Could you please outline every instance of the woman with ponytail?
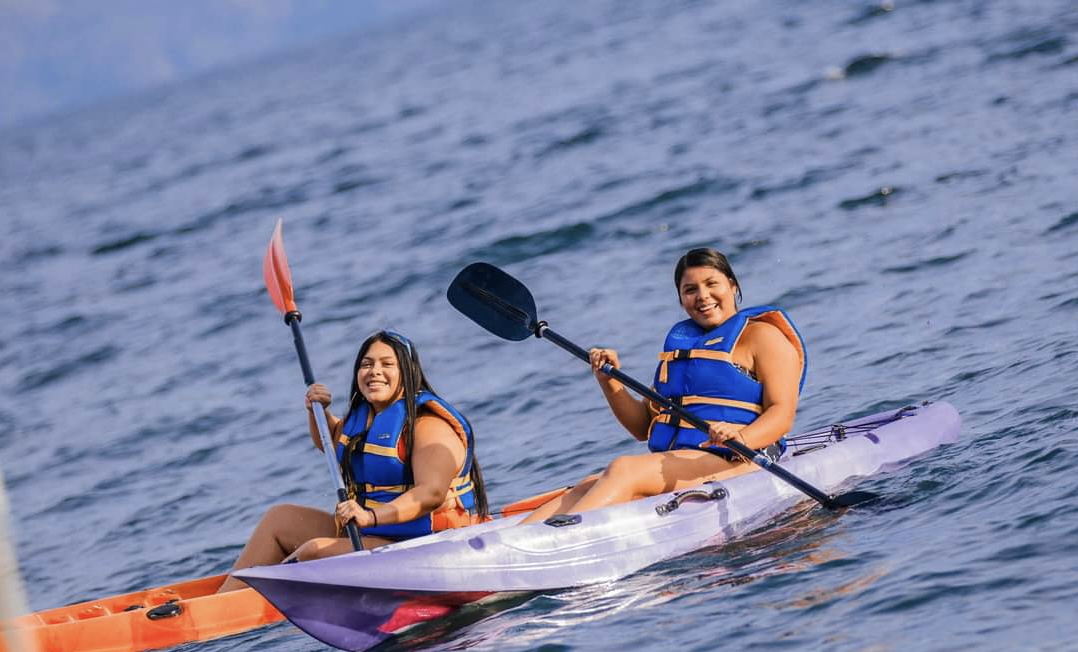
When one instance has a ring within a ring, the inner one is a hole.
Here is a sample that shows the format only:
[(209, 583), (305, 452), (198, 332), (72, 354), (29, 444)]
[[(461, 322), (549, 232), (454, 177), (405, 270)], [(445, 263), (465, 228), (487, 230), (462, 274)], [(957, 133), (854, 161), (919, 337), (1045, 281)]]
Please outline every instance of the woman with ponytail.
[(523, 523), (542, 521), (557, 514), (577, 513), (673, 491), (758, 470), (757, 466), (742, 459), (724, 443), (733, 439), (776, 462), (786, 449), (784, 435), (791, 430), (806, 372), (805, 342), (785, 311), (774, 306), (740, 307), (741, 287), (725, 255), (710, 248), (691, 249), (676, 262), (673, 282), (687, 318), (674, 324), (666, 337), (652, 384), (656, 392), (709, 424), (709, 429), (701, 432), (670, 409), (630, 394), (626, 386), (603, 371), (607, 364), (617, 369), (620, 364), (616, 350), (596, 347), (589, 352), (594, 374), (615, 417), (634, 438), (647, 442), (649, 453), (619, 456), (600, 474), (587, 477), (568, 492), (546, 503), (526, 518)]

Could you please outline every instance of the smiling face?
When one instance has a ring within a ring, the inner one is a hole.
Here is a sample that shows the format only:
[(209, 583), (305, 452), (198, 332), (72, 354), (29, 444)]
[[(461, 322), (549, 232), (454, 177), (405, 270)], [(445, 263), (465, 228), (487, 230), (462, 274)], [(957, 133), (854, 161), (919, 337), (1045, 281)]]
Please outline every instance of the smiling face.
[(361, 359), (358, 368), (356, 379), (359, 391), (378, 413), (400, 398), (403, 393), (400, 365), (394, 349), (384, 342), (377, 340), (372, 343)]
[(707, 331), (715, 328), (737, 312), (736, 303), (737, 286), (723, 273), (712, 267), (687, 267), (681, 277), (679, 287), (679, 294), (682, 306), (691, 319)]

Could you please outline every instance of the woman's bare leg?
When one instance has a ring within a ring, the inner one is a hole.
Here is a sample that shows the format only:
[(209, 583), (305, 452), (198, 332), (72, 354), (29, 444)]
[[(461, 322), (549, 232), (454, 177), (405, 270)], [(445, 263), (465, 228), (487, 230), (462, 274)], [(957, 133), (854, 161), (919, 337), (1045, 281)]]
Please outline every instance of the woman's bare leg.
[(591, 488), (599, 477), (595, 475), (587, 478), (562, 495), (542, 505), (522, 520), (520, 524), (525, 524), (542, 521), (556, 514), (561, 514), (571, 512), (576, 504)]
[[(271, 507), (260, 521), (234, 565), (233, 571), (254, 566), (274, 564), (279, 563), (291, 554), (305, 542), (313, 538), (321, 537), (334, 538), (337, 533), (336, 523), (332, 514), (314, 508), (289, 504), (282, 504)], [(223, 592), (247, 587), (244, 583), (229, 576), (217, 592)]]
[[(300, 546), (286, 559), (294, 559), (298, 561), (308, 561), (350, 553), (354, 551), (350, 538), (332, 537), (318, 537), (307, 541)], [(367, 535), (363, 535), (360, 540), (364, 550), (368, 550), (394, 542), (393, 540)]]
[(577, 513), (690, 487), (721, 476), (729, 476), (736, 468), (745, 465), (731, 463), (715, 455), (702, 451), (680, 450), (666, 452), (624, 456), (615, 459), (600, 476), (588, 492), (574, 504), (573, 512)]

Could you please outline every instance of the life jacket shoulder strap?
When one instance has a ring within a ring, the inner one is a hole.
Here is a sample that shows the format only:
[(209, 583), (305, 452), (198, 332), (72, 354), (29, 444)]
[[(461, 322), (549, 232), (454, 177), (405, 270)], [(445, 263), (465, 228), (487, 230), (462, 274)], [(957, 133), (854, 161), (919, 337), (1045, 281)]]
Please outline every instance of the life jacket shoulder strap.
[(440, 397), (424, 392), (417, 397), (417, 402), (422, 408), (426, 408), (449, 424), (467, 450), (471, 444), (468, 430), (454, 409)]
[(799, 389), (803, 387), (807, 369), (807, 356), (803, 338), (784, 311), (774, 308), (749, 317), (749, 321), (757, 321), (770, 324), (778, 329), (794, 347), (798, 356), (800, 372), (799, 376), (800, 380)]
[(471, 478), (472, 440), (470, 428), (466, 427), (463, 417), (448, 403), (439, 397), (423, 391), (417, 398), (417, 403), (448, 423), (458, 437), (465, 449), (465, 457), (451, 484), (447, 497), (447, 501), (463, 507), (459, 497), (467, 493), (473, 489)]

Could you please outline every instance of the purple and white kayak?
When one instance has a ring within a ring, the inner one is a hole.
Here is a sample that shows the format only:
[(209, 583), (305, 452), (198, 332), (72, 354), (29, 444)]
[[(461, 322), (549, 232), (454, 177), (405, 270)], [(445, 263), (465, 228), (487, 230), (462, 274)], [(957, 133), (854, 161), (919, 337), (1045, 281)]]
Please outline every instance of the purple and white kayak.
[[(311, 562), (250, 568), (234, 574), (255, 588), (298, 627), (327, 644), (347, 650), (364, 650), (412, 626), (448, 614), (459, 606), (500, 592), (534, 592), (612, 581), (666, 559), (731, 540), (765, 524), (770, 519), (806, 497), (796, 489), (768, 472), (752, 472), (724, 481), (708, 483), (689, 490), (665, 494), (547, 522), (519, 526), (522, 515), (435, 534), (379, 548)], [(961, 419), (949, 403), (937, 402), (871, 415), (791, 437), (780, 465), (816, 487), (831, 491), (853, 479), (878, 473), (959, 437)]]

